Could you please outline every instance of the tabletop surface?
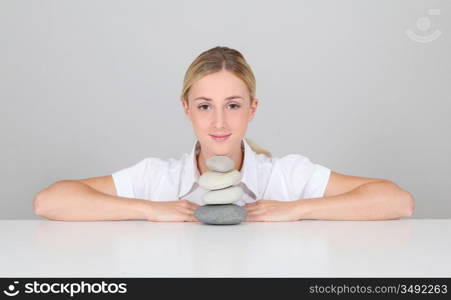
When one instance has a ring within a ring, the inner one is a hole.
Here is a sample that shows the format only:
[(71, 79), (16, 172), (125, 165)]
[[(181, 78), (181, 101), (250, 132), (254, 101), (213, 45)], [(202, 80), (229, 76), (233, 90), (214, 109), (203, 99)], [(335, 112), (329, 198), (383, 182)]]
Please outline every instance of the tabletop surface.
[(151, 222), (143, 220), (129, 221), (74, 222), (41, 220), (0, 220), (0, 277), (451, 277), (451, 219), (402, 219), (383, 221), (340, 221), (306, 220), (294, 222), (244, 222), (238, 225), (205, 225), (198, 222)]

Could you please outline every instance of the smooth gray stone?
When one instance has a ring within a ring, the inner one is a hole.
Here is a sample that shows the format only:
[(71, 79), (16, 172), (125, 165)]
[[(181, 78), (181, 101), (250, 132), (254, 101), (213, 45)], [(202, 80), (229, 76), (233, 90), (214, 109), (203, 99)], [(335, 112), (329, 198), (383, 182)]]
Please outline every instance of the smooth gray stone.
[(203, 188), (209, 190), (213, 190), (222, 189), (234, 185), (238, 184), (241, 180), (241, 172), (235, 169), (225, 173), (213, 171), (208, 171), (204, 173), (200, 176), (198, 180), (198, 184)]
[(218, 225), (229, 225), (238, 224), (247, 218), (247, 211), (243, 208), (235, 204), (219, 204), (217, 205), (208, 205), (200, 206), (195, 210), (194, 215), (197, 219), (203, 223), (207, 224)]
[(234, 161), (230, 158), (226, 156), (213, 156), (206, 160), (206, 164), (207, 168), (213, 171), (222, 172), (227, 172), (234, 169)]
[(243, 189), (239, 186), (232, 186), (222, 189), (218, 190), (214, 190), (206, 192), (203, 197), (203, 202), (206, 204), (229, 204), (237, 201), (240, 200), (244, 193)]

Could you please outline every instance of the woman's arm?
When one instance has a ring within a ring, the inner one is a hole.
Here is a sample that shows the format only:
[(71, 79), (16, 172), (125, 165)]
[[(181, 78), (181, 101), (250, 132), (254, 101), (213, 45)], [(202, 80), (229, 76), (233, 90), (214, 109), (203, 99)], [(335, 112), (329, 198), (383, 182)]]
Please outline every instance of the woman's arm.
[[(53, 184), (36, 195), (34, 201), (34, 212), (39, 215), (52, 220), (71, 221), (92, 221), (144, 219), (150, 221), (168, 221), (173, 222), (194, 221), (198, 221), (194, 216), (194, 210), (199, 206), (187, 200), (163, 201), (153, 201), (142, 199), (120, 197), (98, 191), (92, 187), (75, 180), (63, 180)], [(105, 189), (112, 193), (112, 189)], [(93, 184), (97, 187), (102, 186)]]
[(414, 211), (415, 205), (413, 196), (408, 192), (402, 189), (392, 182), (387, 180), (382, 181), (370, 182), (362, 185), (348, 192), (343, 194), (319, 198), (304, 199), (296, 200), (300, 219), (349, 220), (373, 220), (396, 219), (412, 216)]
[(397, 219), (413, 215), (415, 204), (414, 199), (410, 193), (402, 189), (392, 182), (383, 180), (384, 181), (369, 182), (342, 194), (317, 198), (301, 199), (293, 201), (261, 200), (243, 206), (247, 211), (247, 221), (295, 221), (305, 219), (338, 220), (374, 220)]
[(89, 186), (74, 180), (62, 180), (51, 185), (37, 194), (34, 199), (34, 213), (52, 220), (79, 221), (121, 220), (138, 219), (146, 219), (146, 211), (149, 209), (150, 201), (142, 199), (137, 199), (114, 196), (100, 192)]

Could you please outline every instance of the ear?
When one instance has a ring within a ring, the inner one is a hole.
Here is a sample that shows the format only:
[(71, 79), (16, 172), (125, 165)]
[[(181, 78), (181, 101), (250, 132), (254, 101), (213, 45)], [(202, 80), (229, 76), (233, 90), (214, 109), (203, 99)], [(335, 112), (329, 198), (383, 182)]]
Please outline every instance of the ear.
[(250, 117), (249, 121), (253, 120), (254, 117), (257, 110), (257, 108), (259, 104), (259, 100), (256, 98), (255, 97), (251, 105), (250, 113)]
[(181, 101), (182, 103), (182, 108), (185, 114), (185, 115), (189, 117), (189, 107), (187, 103), (188, 102), (182, 99)]

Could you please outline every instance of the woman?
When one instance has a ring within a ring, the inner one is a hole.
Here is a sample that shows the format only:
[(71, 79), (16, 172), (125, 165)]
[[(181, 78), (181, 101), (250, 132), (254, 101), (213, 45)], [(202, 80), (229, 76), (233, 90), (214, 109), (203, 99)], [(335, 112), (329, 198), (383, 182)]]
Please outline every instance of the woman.
[(193, 212), (202, 202), (202, 195), (206, 192), (196, 182), (200, 175), (207, 171), (205, 160), (214, 155), (226, 155), (235, 162), (235, 168), (242, 173), (241, 186), (246, 194), (237, 204), (243, 206), (248, 214), (246, 221), (292, 221), (306, 219), (349, 220), (366, 220), (395, 219), (412, 215), (414, 210), (414, 200), (411, 194), (387, 179), (358, 177), (336, 173), (321, 165), (312, 163), (308, 158), (298, 154), (292, 154), (279, 158), (273, 158), (269, 152), (259, 147), (245, 136), (248, 123), (254, 118), (259, 101), (256, 97), (256, 82), (251, 69), (239, 51), (225, 47), (215, 47), (200, 54), (189, 67), (185, 75), (181, 99), (184, 112), (192, 124), (197, 137), (190, 155), (185, 154), (178, 160), (149, 157), (128, 168), (117, 171), (111, 175), (77, 180), (61, 180), (36, 194), (33, 208), (37, 214), (50, 219), (72, 221), (146, 219), (150, 221), (197, 221)]

